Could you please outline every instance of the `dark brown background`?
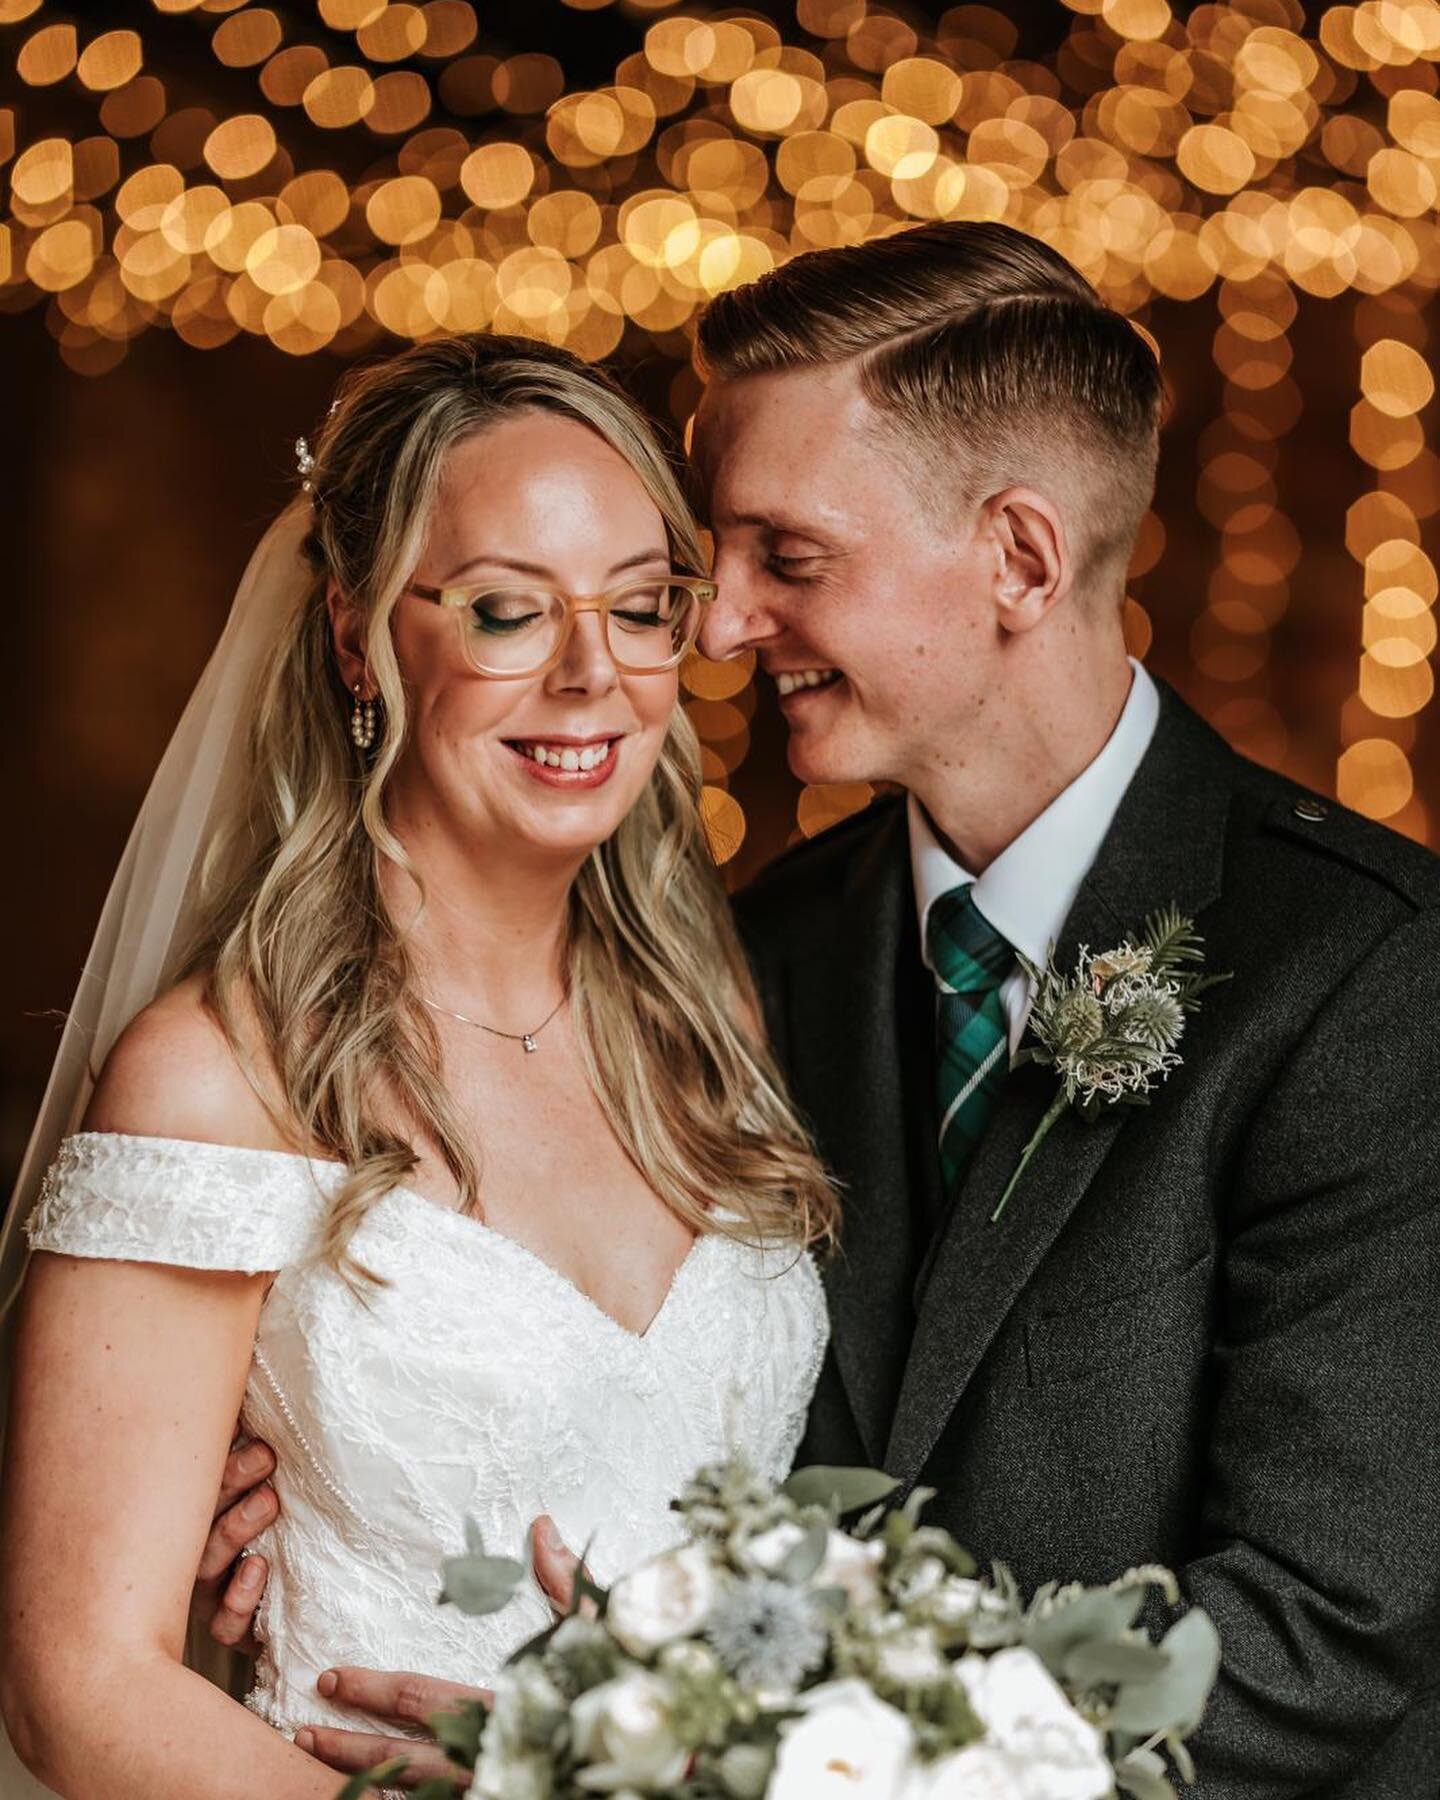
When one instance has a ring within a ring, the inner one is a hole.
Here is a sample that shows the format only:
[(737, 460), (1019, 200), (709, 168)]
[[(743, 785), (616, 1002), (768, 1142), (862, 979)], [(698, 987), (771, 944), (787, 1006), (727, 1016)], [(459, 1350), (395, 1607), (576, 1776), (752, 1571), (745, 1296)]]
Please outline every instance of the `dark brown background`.
[[(63, 365), (39, 304), (0, 318), (0, 411), (10, 466), (0, 490), (0, 528), (9, 563), (0, 618), (0, 783), (11, 807), (10, 862), (0, 891), (0, 1178), (15, 1168), (110, 874), (152, 770), (217, 633), (249, 551), (294, 484), (292, 440), (321, 418), (340, 365), (329, 353), (296, 359), (250, 337), (201, 353), (161, 329), (143, 334), (116, 370), (92, 379)], [(1155, 303), (1144, 316), (1161, 345), (1174, 400), (1156, 505), (1168, 531), (1165, 557), (1134, 589), (1154, 622), (1149, 664), (1212, 718), (1236, 692), (1269, 700), (1285, 728), (1252, 745), (1301, 781), (1331, 792), (1360, 649), (1361, 571), (1343, 546), (1344, 508), (1375, 480), (1348, 448), (1346, 421), (1359, 389), (1353, 295), (1326, 302), (1303, 297), (1290, 334), (1305, 413), (1281, 449), (1278, 503), (1300, 529), (1305, 551), (1263, 672), (1238, 688), (1209, 681), (1192, 665), (1188, 638), (1218, 556), (1219, 534), (1196, 510), (1197, 436), (1221, 408), (1221, 379), (1210, 356), (1218, 316), (1213, 292), (1192, 304)], [(550, 1), (484, 9), (487, 47), (544, 48), (563, 60), (571, 87), (601, 80), (644, 30), (616, 13), (577, 14)], [(782, 729), (768, 688), (759, 695), (748, 756), (730, 784), (748, 819), (748, 838), (728, 873), (742, 881), (793, 835), (798, 790), (784, 765)], [(676, 366), (673, 347), (630, 340), (618, 361), (634, 392), (663, 416)], [(1440, 808), (1440, 737), (1434, 704), (1416, 720), (1413, 759), (1422, 807)], [(111, 24), (143, 21), (147, 40), (170, 29), (182, 57), (185, 20), (160, 22), (147, 6), (115, 6), (52, 13)], [(1027, 50), (1038, 55), (1071, 18), (1061, 7), (1040, 5), (1026, 14)], [(25, 27), (0, 37), (0, 99), (32, 110), (52, 103), (18, 87), (6, 64)], [(791, 8), (768, 8), (786, 31)]]

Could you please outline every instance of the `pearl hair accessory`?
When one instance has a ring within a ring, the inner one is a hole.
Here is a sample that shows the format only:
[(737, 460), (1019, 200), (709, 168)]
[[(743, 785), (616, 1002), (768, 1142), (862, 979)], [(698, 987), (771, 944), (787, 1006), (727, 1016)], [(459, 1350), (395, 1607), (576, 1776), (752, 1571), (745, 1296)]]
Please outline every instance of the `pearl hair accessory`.
[(310, 478), (315, 466), (315, 460), (306, 437), (298, 436), (295, 442), (295, 454), (297, 470), (301, 477), (301, 485), (304, 492), (315, 493), (314, 485)]

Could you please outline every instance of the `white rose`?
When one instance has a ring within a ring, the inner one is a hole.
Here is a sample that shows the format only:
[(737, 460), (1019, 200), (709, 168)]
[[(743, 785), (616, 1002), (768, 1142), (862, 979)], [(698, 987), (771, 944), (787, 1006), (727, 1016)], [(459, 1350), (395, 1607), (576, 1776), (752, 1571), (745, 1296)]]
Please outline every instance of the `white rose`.
[(1009, 1609), (1001, 1596), (981, 1582), (972, 1578), (951, 1576), (927, 1598), (927, 1612), (938, 1623), (950, 1626), (973, 1617), (998, 1619), (1008, 1616)]
[(492, 1744), (487, 1733), (467, 1795), (467, 1800), (550, 1800), (553, 1793), (553, 1774), (549, 1759), (539, 1752), (514, 1751)]
[[(828, 1534), (824, 1558), (813, 1578), (815, 1585), (842, 1589), (853, 1605), (865, 1605), (879, 1595), (878, 1566), (884, 1555), (883, 1545), (875, 1541), (859, 1541), (836, 1529), (831, 1529)], [(744, 1547), (744, 1559), (753, 1567), (767, 1574), (776, 1575), (786, 1559), (804, 1540), (807, 1534), (801, 1526), (787, 1520), (749, 1540)]]
[(784, 1727), (767, 1800), (900, 1800), (915, 1768), (915, 1742), (911, 1726), (900, 1712), (879, 1700), (862, 1681), (850, 1679), (823, 1684), (802, 1697), (805, 1716)]
[(904, 1800), (1017, 1800), (1028, 1799), (1030, 1789), (1026, 1786), (1024, 1772), (1009, 1753), (992, 1745), (977, 1743), (945, 1757), (918, 1773), (911, 1786), (906, 1789)]
[(940, 1623), (953, 1624), (973, 1614), (978, 1608), (984, 1591), (980, 1582), (972, 1578), (952, 1576), (928, 1596), (929, 1601), (928, 1612)]
[(877, 1645), (877, 1667), (885, 1682), (904, 1687), (921, 1687), (944, 1680), (949, 1675), (950, 1665), (940, 1653), (931, 1635), (924, 1629), (902, 1630)]
[(716, 1593), (716, 1576), (708, 1554), (701, 1546), (691, 1544), (651, 1560), (617, 1582), (611, 1590), (606, 1620), (613, 1635), (629, 1653), (643, 1658), (676, 1638), (694, 1635), (705, 1624)]
[(1113, 1776), (1098, 1730), (1078, 1714), (1038, 1657), (1026, 1648), (1010, 1648), (988, 1657), (966, 1655), (955, 1668), (986, 1731), (988, 1744), (1009, 1754), (1025, 1771), (1026, 1780), (1015, 1792), (1039, 1800), (1101, 1800), (1112, 1792)]
[(926, 1556), (912, 1567), (897, 1588), (898, 1596), (905, 1605), (927, 1598), (938, 1590), (944, 1581), (947, 1573), (945, 1565), (938, 1557)]
[(755, 1569), (766, 1574), (774, 1575), (792, 1551), (804, 1540), (806, 1534), (802, 1526), (786, 1520), (747, 1540), (743, 1547), (744, 1561)]
[(884, 1555), (884, 1545), (874, 1540), (861, 1541), (832, 1529), (828, 1537), (826, 1555), (815, 1579), (819, 1586), (842, 1588), (852, 1606), (865, 1605), (877, 1598), (879, 1593), (878, 1566)]
[(673, 1728), (673, 1697), (667, 1684), (646, 1670), (635, 1670), (584, 1692), (575, 1701), (571, 1710), (572, 1742), (576, 1754), (586, 1765), (574, 1776), (578, 1785), (596, 1792), (613, 1792), (630, 1786), (647, 1792), (674, 1786), (683, 1778), (689, 1754), (677, 1743)]

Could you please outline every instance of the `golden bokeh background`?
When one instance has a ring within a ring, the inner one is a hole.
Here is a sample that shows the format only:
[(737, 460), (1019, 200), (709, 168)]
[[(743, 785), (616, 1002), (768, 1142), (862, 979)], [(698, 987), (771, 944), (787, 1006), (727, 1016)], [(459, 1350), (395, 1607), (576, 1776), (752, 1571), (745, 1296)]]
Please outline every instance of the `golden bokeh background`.
[[(1307, 8), (1292, 0), (1172, 7), (1167, 0), (1047, 0), (1001, 9), (819, 0), (736, 8), (658, 0), (295, 0), (142, 0), (103, 7), (0, 0), (0, 386), (14, 471), (0, 498), (11, 568), (0, 706), (9, 722), (1, 774), (18, 826), (5, 915), (13, 956), (0, 1023), (0, 1162), (13, 1165), (55, 1038), (42, 1010), (64, 1005), (133, 808), (220, 622), (247, 550), (290, 483), (289, 443), (317, 420), (341, 365), (438, 332), (493, 327), (608, 359), (679, 441), (700, 391), (691, 356), (694, 321), (709, 297), (813, 247), (848, 244), (928, 219), (1003, 219), (1054, 244), (1156, 344), (1173, 397), (1159, 489), (1130, 573), (1129, 638), (1241, 750), (1424, 842), (1440, 842), (1440, 739), (1434, 714), (1437, 578), (1430, 539), (1440, 502), (1428, 321), (1440, 270), (1440, 3), (1406, 0)], [(750, 662), (696, 662), (685, 670), (686, 702), (706, 743), (707, 821), (732, 880), (866, 802), (868, 787), (800, 789), (784, 769), (782, 725)]]

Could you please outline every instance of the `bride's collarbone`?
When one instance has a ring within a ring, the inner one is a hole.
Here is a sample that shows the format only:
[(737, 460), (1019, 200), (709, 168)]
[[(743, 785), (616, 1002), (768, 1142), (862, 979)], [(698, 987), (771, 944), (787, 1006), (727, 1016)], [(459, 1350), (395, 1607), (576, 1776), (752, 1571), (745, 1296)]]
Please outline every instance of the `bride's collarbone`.
[[(545, 1072), (533, 1068), (494, 1075), (492, 1061), (455, 1084), (457, 1108), (466, 1124), (481, 1183), (476, 1214), (480, 1222), (541, 1262), (627, 1330), (639, 1335), (654, 1320), (694, 1242), (695, 1232), (662, 1201), (620, 1143), (575, 1061), (556, 1057)], [(407, 1185), (421, 1198), (455, 1210), (461, 1205), (459, 1191), (438, 1153), (427, 1146)]]

